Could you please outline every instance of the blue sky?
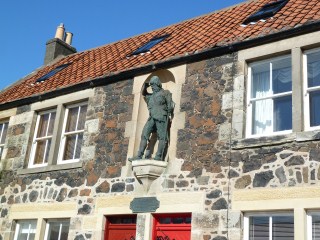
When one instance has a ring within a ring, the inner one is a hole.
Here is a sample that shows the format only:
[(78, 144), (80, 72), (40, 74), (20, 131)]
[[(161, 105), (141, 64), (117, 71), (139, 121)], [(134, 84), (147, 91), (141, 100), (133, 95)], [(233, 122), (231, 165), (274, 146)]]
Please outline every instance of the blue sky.
[(0, 2), (0, 22), (2, 23), (0, 29), (0, 90), (30, 73), (42, 65), (45, 52), (45, 43), (55, 35), (56, 28), (60, 23), (64, 23), (67, 31), (74, 33), (72, 45), (76, 48), (78, 52), (113, 42), (176, 23), (239, 3), (245, 0), (161, 0), (157, 1), (143, 0), (94, 0), (90, 1), (84, 0), (57, 0), (53, 1), (43, 0), (12, 0), (6, 1), (4, 0)]

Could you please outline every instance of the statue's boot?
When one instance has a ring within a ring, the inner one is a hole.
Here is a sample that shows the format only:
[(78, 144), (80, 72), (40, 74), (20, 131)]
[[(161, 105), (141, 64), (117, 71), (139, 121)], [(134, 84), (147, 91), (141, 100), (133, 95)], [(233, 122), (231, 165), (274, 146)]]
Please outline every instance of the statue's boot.
[(158, 149), (155, 157), (154, 160), (162, 160), (165, 147), (166, 147), (166, 141), (164, 140), (159, 140)]
[(133, 157), (134, 158), (129, 158), (129, 161), (138, 160), (142, 159), (143, 157), (143, 155), (147, 145), (147, 140), (143, 138), (142, 140), (141, 138), (141, 140), (137, 156)]

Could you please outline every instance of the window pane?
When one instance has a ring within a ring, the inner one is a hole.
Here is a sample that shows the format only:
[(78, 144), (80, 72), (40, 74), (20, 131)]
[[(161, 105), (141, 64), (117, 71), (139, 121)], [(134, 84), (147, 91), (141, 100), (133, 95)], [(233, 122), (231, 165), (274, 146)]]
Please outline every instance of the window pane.
[(308, 80), (308, 87), (320, 86), (320, 52), (315, 52), (317, 53), (312, 53), (307, 55), (307, 62)]
[(274, 132), (288, 130), (292, 129), (292, 97), (290, 96), (285, 96), (287, 97), (282, 97), (274, 99), (274, 128)]
[[(39, 127), (38, 128), (37, 138), (44, 137), (44, 136), (48, 136), (52, 135), (54, 122), (56, 113), (55, 112), (51, 112), (49, 113), (48, 113), (40, 115)], [(49, 124), (49, 128), (48, 128), (48, 124)], [(47, 128), (48, 130), (48, 134), (47, 132)], [(49, 121), (50, 118), (50, 123)]]
[(249, 230), (249, 239), (252, 240), (269, 240), (269, 217), (261, 216), (257, 217), (250, 217)]
[(73, 159), (74, 152), (76, 141), (76, 134), (72, 135), (68, 135), (66, 136), (65, 149), (64, 153), (63, 160), (66, 160)]
[(77, 130), (83, 130), (84, 128), (86, 118), (87, 106), (81, 106), (80, 114), (79, 117)]
[(37, 141), (36, 151), (34, 160), (34, 164), (39, 164), (46, 163), (48, 162), (48, 158), (51, 145), (51, 139), (47, 139), (49, 140), (41, 140)]
[(39, 137), (43, 137), (46, 136), (47, 126), (48, 125), (49, 117), (50, 113), (48, 113), (40, 115), (40, 119), (39, 124), (37, 136), (39, 139)]
[(47, 136), (49, 136), (53, 135), (54, 121), (55, 123), (56, 112), (52, 112), (51, 114), (51, 118), (50, 119), (48, 132)]
[(263, 97), (270, 95), (270, 63), (261, 63), (263, 64), (256, 65), (251, 68), (252, 70), (252, 98), (256, 98)]
[(33, 240), (35, 239), (36, 227), (36, 220), (31, 220), (29, 221), (19, 221), (17, 225), (19, 226), (19, 231), (17, 234), (17, 240)]
[(5, 142), (6, 137), (8, 128), (8, 122), (1, 124), (2, 125), (1, 128), (2, 134), (0, 144), (4, 144)]
[(75, 131), (76, 129), (77, 119), (78, 115), (79, 107), (75, 107), (73, 108), (69, 108), (68, 117), (67, 121), (66, 132), (68, 132)]
[[(69, 221), (56, 221), (58, 222), (53, 221), (48, 223), (49, 227), (48, 232), (48, 238), (47, 236), (46, 240), (67, 240), (68, 236), (69, 228)], [(60, 239), (59, 237), (60, 235)]]
[(272, 232), (273, 240), (294, 240), (294, 223), (293, 216), (275, 216), (271, 219), (273, 219), (272, 228)]
[(78, 137), (77, 142), (75, 155), (75, 159), (79, 159), (80, 157), (81, 148), (83, 139), (83, 133), (79, 133), (78, 135), (77, 133)]
[(252, 134), (261, 134), (265, 133), (272, 132), (272, 99), (264, 99), (266, 100), (262, 100), (254, 102), (253, 101), (252, 110), (253, 108), (252, 119)]
[(320, 103), (320, 91), (316, 91), (314, 92), (310, 92), (310, 125), (311, 127), (318, 126), (320, 125), (320, 113), (319, 109)]
[(171, 222), (171, 218), (169, 217), (163, 217), (159, 218), (159, 223), (164, 224), (170, 224)]
[(290, 58), (287, 58), (278, 60), (272, 62), (272, 67), (273, 71), (272, 74), (272, 82), (273, 94), (281, 93), (286, 92), (292, 91), (292, 83), (291, 64), (291, 60)]
[(312, 218), (312, 240), (320, 240), (320, 215), (313, 215)]

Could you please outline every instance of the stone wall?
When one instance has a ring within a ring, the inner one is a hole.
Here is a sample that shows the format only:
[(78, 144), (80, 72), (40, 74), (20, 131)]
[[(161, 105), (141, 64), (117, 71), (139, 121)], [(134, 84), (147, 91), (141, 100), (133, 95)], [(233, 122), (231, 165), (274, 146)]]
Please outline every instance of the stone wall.
[(131, 177), (124, 179), (120, 177), (121, 168), (126, 162), (128, 140), (124, 136), (126, 121), (131, 118), (133, 99), (132, 94), (132, 81), (128, 80), (114, 84), (96, 88), (94, 96), (89, 99), (83, 146), (81, 152), (82, 168), (18, 175), (17, 169), (27, 167), (28, 155), (28, 147), (32, 138), (32, 128), (35, 123), (35, 113), (28, 107), (19, 108), (16, 116), (11, 117), (8, 131), (5, 164), (5, 169), (2, 173), (2, 180), (0, 184), (0, 217), (0, 238), (10, 233), (12, 221), (8, 220), (8, 214), (12, 205), (22, 203), (53, 203), (75, 201), (78, 205), (78, 217), (71, 220), (70, 239), (94, 239), (94, 234), (90, 232), (81, 232), (78, 225), (84, 215), (89, 215), (94, 211), (95, 197), (108, 194), (127, 194), (133, 192), (135, 179)]
[[(167, 170), (153, 185), (149, 194), (156, 196), (166, 192), (174, 200), (177, 193), (204, 193), (201, 210), (192, 211), (192, 240), (242, 240), (241, 212), (233, 210), (231, 201), (233, 192), (239, 189), (268, 188), (278, 188), (315, 185), (320, 182), (320, 135), (316, 131), (306, 135), (302, 133), (294, 133), (289, 135), (255, 139), (242, 139), (242, 131), (245, 120), (245, 81), (243, 63), (238, 62), (237, 54), (231, 54), (187, 65), (187, 72), (185, 82), (182, 86), (180, 112), (185, 112), (185, 127), (178, 131), (176, 159), (170, 159)], [(83, 146), (81, 152), (82, 168), (21, 175), (16, 175), (16, 170), (25, 166), (28, 154), (27, 143), (31, 137), (30, 133), (34, 122), (34, 113), (27, 107), (19, 108), (17, 114), (10, 119), (8, 136), (6, 166), (3, 181), (0, 185), (0, 215), (0, 239), (10, 232), (12, 221), (7, 218), (12, 205), (20, 203), (53, 203), (76, 202), (76, 217), (71, 218), (70, 239), (96, 239), (97, 233), (102, 229), (82, 228), (83, 224), (96, 216), (96, 198), (112, 196), (137, 196), (139, 184), (133, 176), (121, 176), (121, 168), (127, 164), (127, 154), (129, 141), (125, 134), (126, 123), (132, 120), (133, 98), (133, 82), (128, 80), (121, 82), (95, 88), (94, 96), (89, 99)], [(144, 232), (144, 225), (141, 221), (146, 218), (142, 213), (139, 217), (139, 235), (142, 240)]]

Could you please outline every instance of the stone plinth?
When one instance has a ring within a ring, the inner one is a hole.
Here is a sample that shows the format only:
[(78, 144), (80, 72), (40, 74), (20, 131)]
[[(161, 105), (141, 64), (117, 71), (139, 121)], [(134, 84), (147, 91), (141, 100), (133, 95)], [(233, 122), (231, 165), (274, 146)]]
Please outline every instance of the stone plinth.
[(132, 161), (132, 169), (134, 174), (138, 181), (142, 184), (145, 191), (148, 192), (149, 189), (153, 181), (159, 177), (165, 170), (168, 164), (167, 162), (163, 161), (158, 161), (149, 159), (146, 159), (142, 160), (136, 160)]

